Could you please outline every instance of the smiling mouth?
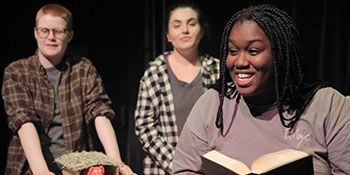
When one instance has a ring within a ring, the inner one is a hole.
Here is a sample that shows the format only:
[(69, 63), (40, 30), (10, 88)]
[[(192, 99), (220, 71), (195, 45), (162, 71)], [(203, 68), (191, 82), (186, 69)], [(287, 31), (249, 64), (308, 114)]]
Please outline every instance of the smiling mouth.
[(250, 73), (236, 73), (237, 81), (236, 83), (241, 86), (245, 86), (249, 84), (252, 80), (254, 78), (254, 74)]
[(253, 74), (245, 73), (237, 73), (237, 77), (240, 79), (245, 79), (249, 78), (253, 76)]

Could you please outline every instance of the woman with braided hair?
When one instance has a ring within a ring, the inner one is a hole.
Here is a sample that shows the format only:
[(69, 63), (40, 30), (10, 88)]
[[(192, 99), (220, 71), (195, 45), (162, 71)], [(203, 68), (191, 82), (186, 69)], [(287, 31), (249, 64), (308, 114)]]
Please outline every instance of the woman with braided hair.
[(228, 22), (223, 32), (220, 55), (221, 63), (221, 69), (220, 78), (215, 87), (203, 94), (194, 106), (186, 122), (178, 142), (174, 157), (174, 174), (204, 174), (200, 157), (209, 151), (215, 150), (232, 158), (237, 159), (248, 165), (259, 156), (284, 149), (289, 148), (306, 152), (312, 155), (314, 174), (350, 174), (350, 101), (334, 89), (329, 84), (314, 77), (304, 69), (300, 56), (298, 31), (290, 16), (284, 11), (270, 5), (260, 5), (246, 8), (234, 14)]

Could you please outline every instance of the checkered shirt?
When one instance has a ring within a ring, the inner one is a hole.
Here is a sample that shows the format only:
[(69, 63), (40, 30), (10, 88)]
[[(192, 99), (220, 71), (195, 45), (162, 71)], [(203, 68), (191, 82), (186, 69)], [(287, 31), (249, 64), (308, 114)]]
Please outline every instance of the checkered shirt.
[[(8, 125), (14, 134), (9, 145), (5, 174), (9, 175), (26, 174), (31, 174), (17, 131), (25, 122), (33, 122), (37, 129), (40, 139), (42, 145), (50, 144), (50, 140), (42, 138), (48, 138), (43, 136), (47, 134), (50, 124), (54, 116), (54, 104), (55, 100), (54, 87), (49, 81), (44, 69), (40, 64), (38, 56), (35, 55), (28, 58), (18, 60), (12, 63), (5, 69), (4, 74), (2, 90), (2, 96), (4, 100), (5, 108), (8, 118)], [(88, 150), (93, 149), (92, 128), (90, 125), (96, 116), (102, 115), (111, 118), (115, 115), (110, 105), (111, 101), (105, 92), (103, 87), (102, 80), (92, 63), (87, 58), (67, 58), (65, 62), (66, 68), (62, 73), (58, 94), (60, 98), (60, 113), (62, 121), (62, 125), (64, 141), (66, 148), (65, 153), (77, 151)]]
[[(135, 132), (139, 139), (146, 154), (144, 161), (144, 175), (171, 174), (172, 168), (172, 161), (175, 149), (178, 139), (174, 102), (165, 59), (165, 55), (170, 53), (165, 52), (153, 61), (149, 63), (149, 67), (145, 71), (143, 76), (140, 81), (139, 91), (138, 96), (135, 113)], [(205, 90), (214, 85), (219, 76), (219, 60), (207, 55), (203, 55), (201, 58), (202, 67), (201, 69), (203, 86)]]

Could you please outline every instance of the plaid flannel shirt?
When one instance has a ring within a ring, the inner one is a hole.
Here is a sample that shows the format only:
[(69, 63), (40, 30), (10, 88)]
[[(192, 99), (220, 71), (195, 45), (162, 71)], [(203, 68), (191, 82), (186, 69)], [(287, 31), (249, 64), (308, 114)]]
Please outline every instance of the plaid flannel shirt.
[[(54, 88), (50, 83), (44, 69), (41, 65), (37, 55), (25, 59), (21, 59), (12, 63), (5, 69), (4, 74), (2, 90), (2, 96), (4, 100), (5, 110), (8, 117), (8, 124), (13, 133), (9, 147), (5, 174), (9, 175), (26, 174), (31, 174), (17, 132), (21, 125), (27, 122), (33, 122), (37, 129), (40, 138), (41, 146), (49, 144), (50, 141), (41, 136), (46, 135), (54, 115)], [(65, 61), (65, 69), (62, 73), (61, 81), (59, 85), (60, 111), (64, 140), (66, 147), (65, 153), (77, 151), (88, 150), (93, 150), (91, 130), (90, 124), (96, 116), (103, 115), (112, 118), (114, 113), (110, 106), (111, 101), (104, 90), (101, 78), (97, 73), (96, 69), (88, 59), (84, 58), (67, 58)]]
[[(147, 154), (143, 162), (145, 175), (152, 174), (171, 174), (172, 168), (172, 161), (175, 149), (178, 139), (174, 102), (171, 87), (164, 55), (169, 54), (167, 52), (157, 57), (153, 62), (152, 60), (149, 65), (140, 81), (139, 91), (138, 96), (135, 113), (135, 132), (141, 142), (143, 149)], [(214, 85), (219, 76), (219, 60), (207, 55), (201, 56), (202, 68), (201, 69), (203, 86), (205, 90)]]

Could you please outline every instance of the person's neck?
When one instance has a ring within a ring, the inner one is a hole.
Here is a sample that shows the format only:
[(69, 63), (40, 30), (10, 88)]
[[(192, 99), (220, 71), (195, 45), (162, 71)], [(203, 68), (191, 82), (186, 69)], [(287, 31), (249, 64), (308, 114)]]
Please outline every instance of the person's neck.
[(41, 54), (39, 54), (39, 60), (42, 66), (46, 69), (54, 67), (58, 65), (62, 62), (63, 57), (54, 57), (48, 58)]
[(174, 59), (175, 57), (174, 62), (175, 60), (178, 64), (185, 65), (192, 64), (190, 65), (196, 66), (198, 65), (198, 61), (200, 61), (200, 57), (198, 53), (198, 51), (182, 51), (174, 50), (173, 55)]
[(249, 108), (253, 116), (257, 116), (268, 110), (272, 107), (276, 105), (276, 98), (274, 94), (275, 93), (264, 93), (263, 95), (251, 97), (243, 97)]
[(276, 102), (276, 98), (271, 98), (271, 97), (275, 97), (274, 94), (273, 96), (269, 96), (269, 97), (265, 96), (257, 97), (243, 97), (247, 103), (248, 104), (254, 106), (265, 106), (273, 104)]

